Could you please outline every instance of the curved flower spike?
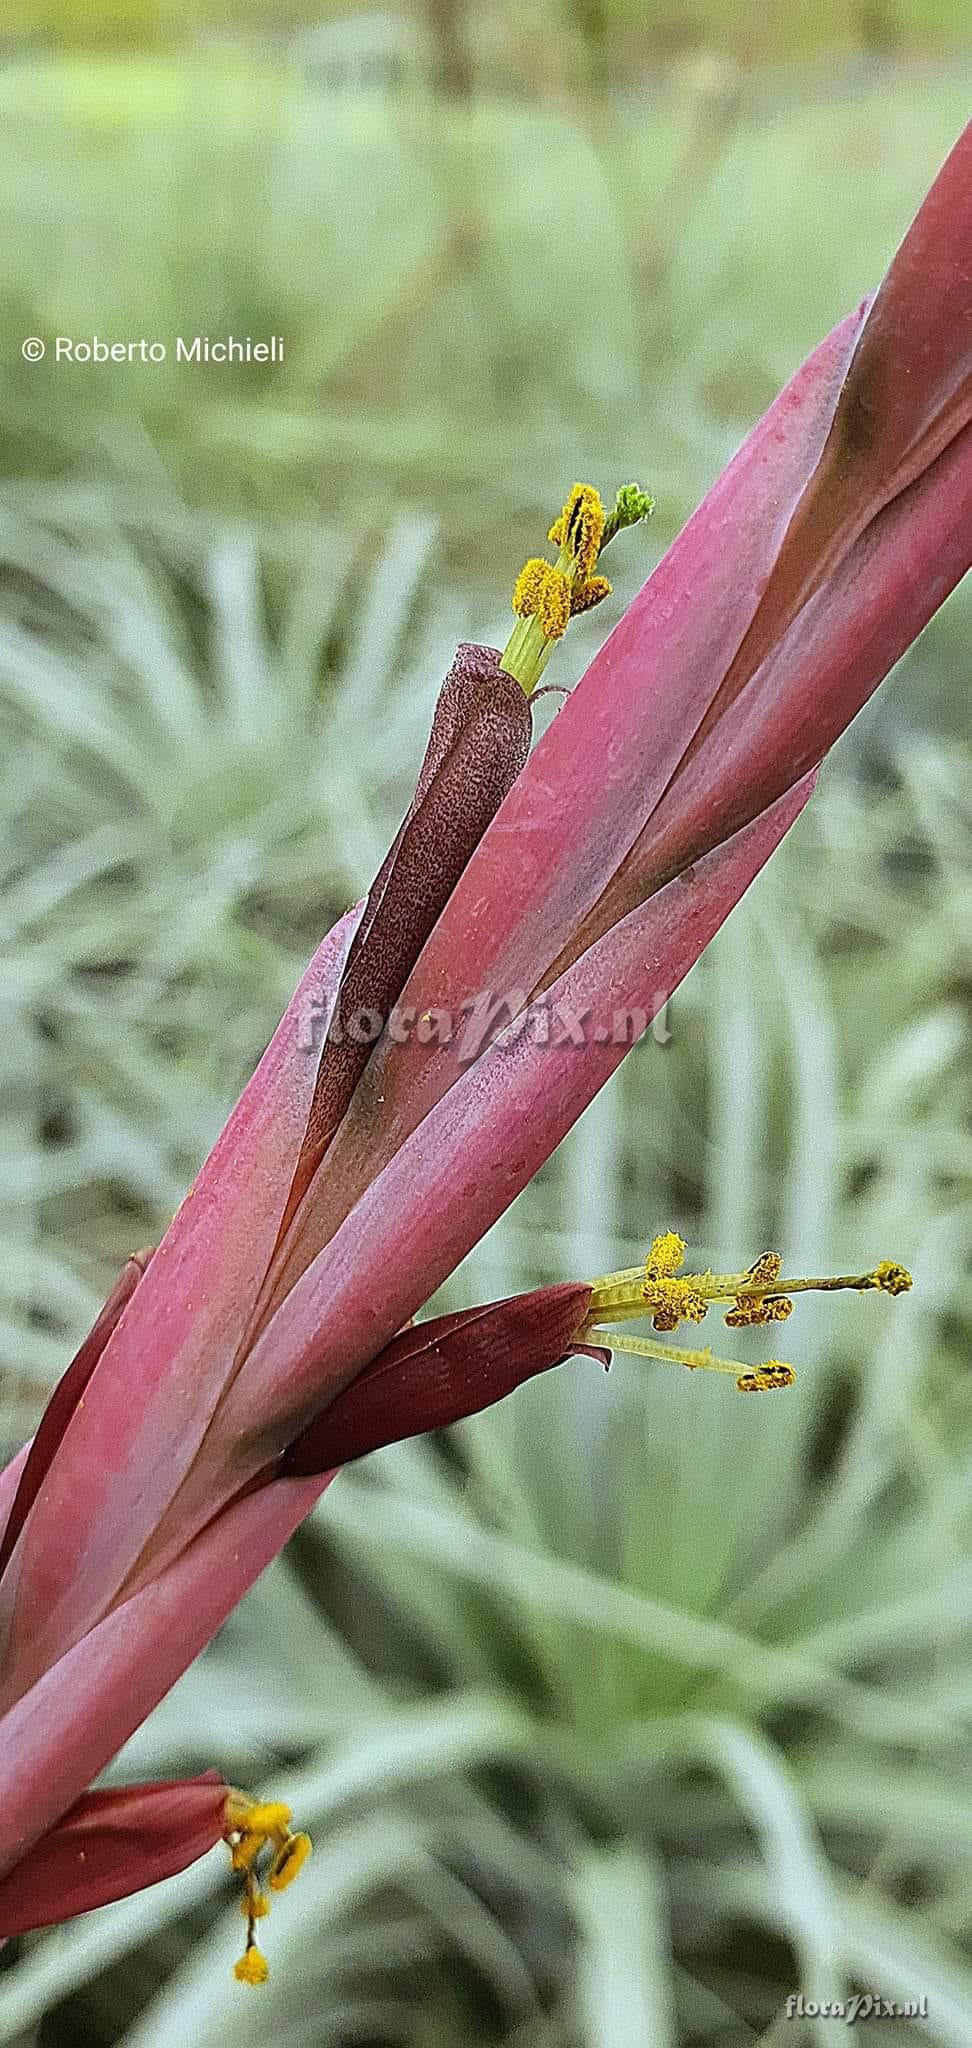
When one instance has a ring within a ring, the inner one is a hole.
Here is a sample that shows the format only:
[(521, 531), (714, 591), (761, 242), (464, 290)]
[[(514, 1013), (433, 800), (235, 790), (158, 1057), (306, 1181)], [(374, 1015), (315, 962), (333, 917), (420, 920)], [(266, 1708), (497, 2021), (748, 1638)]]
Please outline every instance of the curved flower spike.
[[(822, 342), (761, 421), (637, 597), (529, 758), (528, 688), (547, 645), (538, 611), (521, 620), (528, 672), (517, 679), (497, 650), (462, 648), (443, 690), (414, 802), (369, 895), (324, 938), (256, 1072), (150, 1263), (131, 1264), (52, 1400), (34, 1443), (0, 1478), (0, 1935), (20, 1925), (16, 1898), (57, 1868), (72, 1900), (78, 1806), (93, 1826), (110, 1811), (87, 1787), (205, 1643), (331, 1481), (331, 1462), (472, 1412), (572, 1351), (621, 1346), (706, 1363), (590, 1320), (598, 1289), (569, 1286), (409, 1330), (409, 1322), (536, 1171), (621, 1060), (636, 1033), (618, 1029), (618, 1016), (648, 1025), (803, 809), (824, 754), (972, 560), (972, 127), (957, 143), (877, 294)], [(722, 1298), (734, 1324), (775, 1319), (798, 1285), (759, 1263), (730, 1277), (645, 1271), (636, 1307), (668, 1320)], [(554, 527), (570, 601), (592, 595), (594, 559), (616, 526), (645, 516), (645, 494), (629, 489), (606, 521), (581, 486)], [(347, 1027), (358, 1005), (455, 1028), (393, 1031), (362, 1047)], [(129, 1858), (127, 1890), (176, 1852), (154, 1805), (156, 1850)], [(790, 1369), (775, 1363), (736, 1374), (745, 1392), (784, 1385)], [(903, 1269), (886, 1267), (853, 1283), (893, 1292)], [(249, 1939), (243, 1974), (263, 1976)], [(121, 1881), (108, 1844), (103, 1882)], [(199, 1841), (213, 1824), (203, 1791)]]

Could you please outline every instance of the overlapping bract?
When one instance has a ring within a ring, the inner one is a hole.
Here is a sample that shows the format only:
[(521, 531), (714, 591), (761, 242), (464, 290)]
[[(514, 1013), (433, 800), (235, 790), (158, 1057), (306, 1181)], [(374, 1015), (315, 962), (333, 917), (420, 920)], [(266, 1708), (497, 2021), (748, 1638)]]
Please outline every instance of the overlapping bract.
[(0, 1880), (0, 1923), (5, 1937), (26, 1932), (129, 1895), (133, 1889), (132, 1872), (138, 1871), (138, 1889), (176, 1874), (217, 1844), (225, 1832), (224, 1807), (228, 1786), (214, 1770), (193, 1779), (102, 1789), (82, 1795), (32, 1851), (28, 1883), (16, 1868)]
[[(780, 395), (660, 564), (528, 761), (529, 707), (490, 649), (463, 648), (442, 693), (415, 801), (371, 892), (322, 942), (258, 1070), (154, 1257), (131, 1268), (52, 1401), (33, 1448), (0, 1477), (0, 1646), (0, 1933), (29, 1924), (78, 1812), (96, 1824), (84, 1789), (200, 1648), (315, 1501), (341, 1459), (478, 1409), (568, 1353), (585, 1314), (586, 1289), (566, 1288), (409, 1330), (410, 1319), (535, 1172), (624, 1055), (611, 1021), (619, 1008), (658, 1011), (803, 808), (821, 758), (969, 565), (972, 549), (972, 131), (965, 132), (873, 301), (833, 331)], [(371, 1051), (327, 1030), (354, 1007), (433, 1006), (455, 1017), (485, 992), (517, 1014), (468, 1060), (457, 1042), (382, 1041)], [(530, 1028), (542, 1013), (585, 1017), (585, 1042)], [(131, 1857), (131, 1888), (162, 1873), (157, 1853)]]

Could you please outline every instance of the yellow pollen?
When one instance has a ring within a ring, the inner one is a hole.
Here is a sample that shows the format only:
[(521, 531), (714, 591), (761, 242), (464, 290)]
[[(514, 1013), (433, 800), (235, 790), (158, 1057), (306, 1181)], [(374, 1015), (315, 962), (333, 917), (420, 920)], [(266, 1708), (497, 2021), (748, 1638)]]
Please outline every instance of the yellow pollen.
[(740, 1392), (764, 1391), (793, 1385), (793, 1368), (777, 1359), (756, 1367), (714, 1357), (710, 1350), (685, 1349), (618, 1332), (612, 1325), (650, 1317), (657, 1332), (674, 1332), (682, 1321), (700, 1323), (713, 1303), (728, 1304), (724, 1319), (730, 1328), (757, 1327), (782, 1322), (792, 1314), (795, 1293), (880, 1290), (892, 1295), (907, 1291), (913, 1283), (907, 1270), (893, 1261), (885, 1261), (868, 1273), (810, 1278), (781, 1278), (781, 1253), (767, 1250), (745, 1271), (738, 1273), (680, 1273), (686, 1250), (685, 1241), (673, 1230), (655, 1237), (642, 1267), (625, 1268), (590, 1282), (591, 1299), (581, 1334), (610, 1352), (616, 1351), (735, 1375)]
[(557, 568), (548, 567), (536, 608), (537, 620), (545, 640), (554, 641), (564, 636), (571, 616), (571, 588), (567, 576)]
[(226, 1803), (226, 1817), (229, 1828), (270, 1836), (286, 1831), (292, 1818), (291, 1808), (282, 1803), (262, 1803), (249, 1800), (245, 1794), (230, 1793)]
[(694, 1288), (689, 1278), (674, 1277), (653, 1282), (647, 1280), (642, 1291), (646, 1307), (652, 1311), (653, 1326), (657, 1330), (676, 1330), (682, 1321), (701, 1323), (707, 1314), (708, 1304), (702, 1295)]
[(549, 530), (548, 539), (571, 557), (580, 580), (586, 580), (593, 570), (599, 554), (607, 517), (599, 493), (592, 487), (578, 483), (574, 485), (561, 513)]
[(244, 1793), (234, 1790), (228, 1793), (224, 1807), (224, 1836), (231, 1853), (231, 1865), (243, 1878), (242, 1912), (248, 1924), (245, 1954), (234, 1966), (238, 1981), (256, 1984), (266, 1981), (268, 1964), (256, 1944), (255, 1923), (269, 1914), (270, 1901), (262, 1887), (264, 1881), (272, 1892), (282, 1891), (296, 1878), (312, 1850), (309, 1835), (291, 1831), (291, 1808), (280, 1802), (257, 1802)]
[(233, 1870), (244, 1872), (248, 1871), (267, 1842), (266, 1832), (246, 1832), (232, 1845), (231, 1856)]
[(789, 1365), (779, 1361), (768, 1361), (765, 1365), (748, 1371), (739, 1376), (737, 1380), (737, 1388), (741, 1393), (766, 1391), (787, 1388), (793, 1385), (795, 1381), (794, 1370)]
[(687, 1246), (685, 1240), (673, 1230), (654, 1237), (645, 1261), (645, 1276), (647, 1281), (655, 1281), (670, 1277), (678, 1272), (685, 1258)]
[(893, 1296), (909, 1291), (913, 1285), (912, 1275), (901, 1265), (891, 1261), (883, 1261), (874, 1270), (872, 1278), (875, 1287)]
[(536, 613), (546, 580), (551, 573), (551, 565), (542, 557), (534, 557), (525, 563), (516, 580), (512, 600), (512, 610), (519, 617), (526, 618)]
[(782, 1254), (775, 1251), (768, 1251), (761, 1254), (748, 1271), (748, 1280), (752, 1286), (769, 1286), (778, 1280), (782, 1267)]
[[(793, 1301), (785, 1295), (751, 1294), (739, 1293), (736, 1298), (735, 1306), (726, 1313), (724, 1320), (728, 1327), (753, 1327), (786, 1320), (792, 1311)], [(778, 1281), (782, 1263), (782, 1255), (774, 1250), (762, 1254), (750, 1268), (744, 1277), (746, 1285), (755, 1289), (768, 1288)]]
[(305, 1832), (290, 1835), (278, 1851), (271, 1866), (268, 1879), (269, 1886), (272, 1891), (283, 1891), (298, 1876), (309, 1856), (312, 1847), (310, 1838)]
[(570, 614), (572, 618), (581, 614), (595, 607), (611, 594), (612, 586), (608, 578), (601, 576), (594, 576), (572, 588), (570, 603)]
[(518, 578), (513, 592), (512, 609), (521, 619), (535, 616), (544, 639), (551, 642), (563, 636), (571, 615), (571, 588), (567, 575), (541, 558), (534, 558), (525, 565)]
[(243, 1956), (234, 1964), (234, 1976), (238, 1981), (252, 1985), (264, 1984), (269, 1975), (269, 1966), (265, 1957), (255, 1944), (246, 1950)]
[(724, 1320), (727, 1327), (753, 1327), (786, 1320), (792, 1312), (794, 1302), (787, 1296), (774, 1296), (761, 1299), (739, 1300), (736, 1307), (726, 1313)]

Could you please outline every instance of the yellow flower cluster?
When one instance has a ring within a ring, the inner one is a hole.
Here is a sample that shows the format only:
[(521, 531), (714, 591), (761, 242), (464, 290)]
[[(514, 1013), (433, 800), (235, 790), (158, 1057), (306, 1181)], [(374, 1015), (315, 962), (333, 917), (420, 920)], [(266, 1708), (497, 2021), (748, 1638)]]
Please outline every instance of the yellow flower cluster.
[(503, 670), (517, 679), (528, 695), (534, 690), (552, 649), (563, 636), (571, 619), (602, 602), (612, 591), (607, 577), (594, 573), (601, 552), (621, 530), (651, 516), (654, 500), (636, 484), (620, 488), (610, 516), (594, 486), (576, 483), (549, 530), (548, 539), (559, 548), (556, 563), (534, 556), (526, 562), (513, 587), (512, 608), (518, 620), (500, 660)]

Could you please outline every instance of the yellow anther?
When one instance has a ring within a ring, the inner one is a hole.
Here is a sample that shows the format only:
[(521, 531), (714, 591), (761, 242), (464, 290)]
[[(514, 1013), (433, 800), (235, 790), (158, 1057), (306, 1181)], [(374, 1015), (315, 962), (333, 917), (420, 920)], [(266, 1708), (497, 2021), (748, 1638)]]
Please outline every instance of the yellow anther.
[(653, 1328), (660, 1331), (676, 1330), (682, 1320), (697, 1324), (706, 1318), (708, 1304), (702, 1295), (694, 1288), (689, 1278), (674, 1277), (657, 1281), (646, 1281), (642, 1291), (646, 1308), (652, 1311)]
[(755, 1287), (769, 1286), (778, 1281), (782, 1267), (782, 1255), (775, 1251), (767, 1251), (760, 1255), (748, 1271), (747, 1277), (750, 1284)]
[(546, 580), (551, 575), (551, 564), (541, 557), (533, 557), (525, 563), (516, 580), (512, 598), (512, 610), (519, 617), (526, 618), (536, 614)]
[(571, 591), (570, 614), (572, 618), (595, 607), (612, 593), (612, 585), (605, 576), (594, 576), (582, 583), (575, 584)]
[(872, 1278), (875, 1287), (893, 1296), (909, 1291), (913, 1285), (913, 1280), (909, 1271), (902, 1266), (891, 1261), (883, 1261), (874, 1270)]
[(754, 1291), (737, 1293), (734, 1307), (727, 1312), (724, 1319), (727, 1327), (753, 1327), (786, 1320), (792, 1311), (793, 1301), (784, 1294), (773, 1295), (760, 1292), (778, 1281), (782, 1264), (782, 1255), (774, 1250), (762, 1253), (741, 1279), (743, 1286)]
[(234, 1976), (238, 1981), (253, 1985), (263, 1984), (269, 1976), (269, 1966), (265, 1957), (255, 1944), (247, 1948), (245, 1955), (234, 1964)]
[(268, 1836), (286, 1833), (292, 1818), (291, 1808), (281, 1802), (257, 1802), (241, 1791), (231, 1790), (226, 1799), (224, 1809), (226, 1832), (253, 1832)]
[(647, 1281), (652, 1282), (670, 1277), (678, 1272), (684, 1260), (687, 1248), (685, 1240), (674, 1231), (669, 1231), (655, 1237), (645, 1260), (645, 1276)]
[(284, 1803), (254, 1803), (245, 1819), (248, 1830), (262, 1833), (267, 1836), (272, 1836), (288, 1829), (292, 1816), (291, 1809)]
[[(739, 1276), (739, 1290), (732, 1309), (728, 1309), (724, 1318), (727, 1329), (755, 1329), (764, 1323), (785, 1323), (794, 1306), (788, 1294), (768, 1294), (764, 1291), (778, 1282), (784, 1258), (781, 1251), (761, 1251), (750, 1270)], [(724, 1300), (733, 1285), (733, 1274), (712, 1275), (712, 1288), (715, 1300)]]
[(607, 517), (599, 493), (592, 487), (578, 483), (574, 485), (560, 514), (549, 530), (548, 539), (559, 546), (563, 554), (569, 555), (581, 580), (586, 580), (593, 570), (599, 554)]
[(245, 1833), (231, 1845), (231, 1860), (233, 1869), (244, 1872), (249, 1870), (266, 1844), (267, 1837), (264, 1832), (253, 1831)]
[(290, 1831), (291, 1809), (282, 1802), (260, 1802), (237, 1790), (228, 1793), (224, 1807), (224, 1836), (231, 1853), (232, 1867), (243, 1875), (242, 1913), (247, 1922), (246, 1954), (235, 1964), (235, 1976), (241, 1982), (262, 1983), (268, 1975), (268, 1967), (255, 1942), (255, 1923), (267, 1915), (271, 1905), (261, 1886), (266, 1881), (271, 1891), (282, 1891), (295, 1879), (312, 1850), (309, 1835)]
[(786, 1320), (792, 1312), (793, 1302), (789, 1297), (780, 1295), (747, 1300), (743, 1298), (738, 1300), (735, 1308), (726, 1313), (724, 1320), (727, 1327), (753, 1327)]
[(514, 587), (512, 609), (521, 619), (535, 616), (544, 639), (551, 642), (563, 636), (571, 615), (571, 587), (566, 574), (541, 558), (533, 558), (525, 564)]
[(310, 1855), (312, 1846), (310, 1838), (305, 1832), (290, 1834), (278, 1851), (271, 1866), (268, 1879), (269, 1886), (272, 1891), (285, 1890), (297, 1876)]
[(763, 1366), (754, 1368), (737, 1377), (737, 1389), (741, 1392), (766, 1391), (787, 1388), (795, 1383), (795, 1373), (788, 1364), (778, 1361), (769, 1361)]
[(549, 565), (536, 606), (536, 618), (546, 641), (554, 641), (562, 637), (566, 631), (571, 615), (571, 587), (566, 574)]

